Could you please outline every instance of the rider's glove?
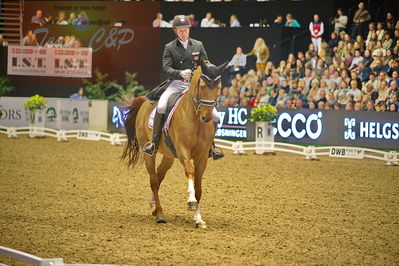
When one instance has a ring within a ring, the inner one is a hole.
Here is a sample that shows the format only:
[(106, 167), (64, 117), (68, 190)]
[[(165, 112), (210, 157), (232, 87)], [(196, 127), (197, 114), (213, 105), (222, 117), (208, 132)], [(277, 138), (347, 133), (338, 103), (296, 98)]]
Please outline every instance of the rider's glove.
[(180, 72), (180, 76), (185, 80), (190, 80), (192, 75), (192, 71), (189, 69), (185, 69), (187, 70), (184, 70)]

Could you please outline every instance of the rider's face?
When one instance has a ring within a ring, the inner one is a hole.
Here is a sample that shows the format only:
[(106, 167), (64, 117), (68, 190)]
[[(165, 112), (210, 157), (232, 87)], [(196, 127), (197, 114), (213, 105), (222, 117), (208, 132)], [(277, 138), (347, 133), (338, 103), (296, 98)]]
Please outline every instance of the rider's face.
[(177, 28), (175, 31), (179, 39), (184, 42), (188, 40), (189, 36), (189, 31), (191, 30), (187, 27), (188, 28)]

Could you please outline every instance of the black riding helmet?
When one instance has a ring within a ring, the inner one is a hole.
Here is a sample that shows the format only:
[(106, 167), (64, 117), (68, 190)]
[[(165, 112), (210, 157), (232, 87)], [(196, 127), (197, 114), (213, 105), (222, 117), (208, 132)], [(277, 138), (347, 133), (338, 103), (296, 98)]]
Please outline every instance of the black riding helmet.
[(179, 28), (186, 27), (184, 28), (191, 27), (191, 25), (190, 21), (188, 17), (183, 15), (178, 15), (173, 19), (172, 26), (174, 28)]

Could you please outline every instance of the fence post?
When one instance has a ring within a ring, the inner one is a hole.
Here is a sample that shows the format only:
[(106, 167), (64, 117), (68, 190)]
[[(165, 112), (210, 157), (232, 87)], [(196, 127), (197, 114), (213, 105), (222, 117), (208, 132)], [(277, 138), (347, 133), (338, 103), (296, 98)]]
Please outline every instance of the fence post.
[(315, 147), (313, 146), (309, 146), (304, 148), (304, 152), (306, 156), (305, 159), (310, 160), (318, 160), (317, 155), (316, 157)]
[(9, 127), (11, 128), (7, 128), (8, 139), (9, 138), (17, 138), (16, 130), (15, 127)]
[(237, 141), (235, 142), (234, 142), (232, 146), (233, 146), (234, 150), (234, 154), (238, 154), (241, 155), (245, 154), (244, 150), (243, 149), (243, 142), (241, 141)]
[(58, 131), (57, 134), (57, 140), (60, 141), (68, 141), (65, 133), (65, 130), (62, 130), (62, 129)]
[(387, 161), (386, 165), (393, 166), (391, 165), (395, 165), (395, 166), (399, 164), (398, 161), (397, 155), (395, 151), (390, 151), (389, 153), (385, 153), (384, 155), (384, 159), (388, 160)]
[(119, 133), (115, 133), (111, 135), (111, 145), (121, 145), (120, 135)]

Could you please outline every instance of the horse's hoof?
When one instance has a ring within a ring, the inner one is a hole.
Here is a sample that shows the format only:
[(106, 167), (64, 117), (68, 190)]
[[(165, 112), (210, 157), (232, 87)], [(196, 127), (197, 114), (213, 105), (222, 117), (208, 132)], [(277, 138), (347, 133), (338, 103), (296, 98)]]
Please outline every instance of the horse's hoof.
[(153, 210), (152, 212), (152, 216), (156, 216), (157, 214), (156, 210)]
[(197, 211), (198, 209), (198, 202), (188, 202), (188, 210), (191, 211)]
[(206, 223), (202, 222), (204, 223), (199, 222), (201, 223), (196, 223), (196, 227), (200, 229), (206, 229), (207, 227)]
[(164, 216), (162, 215), (158, 216), (156, 218), (156, 223), (166, 223), (166, 220)]

